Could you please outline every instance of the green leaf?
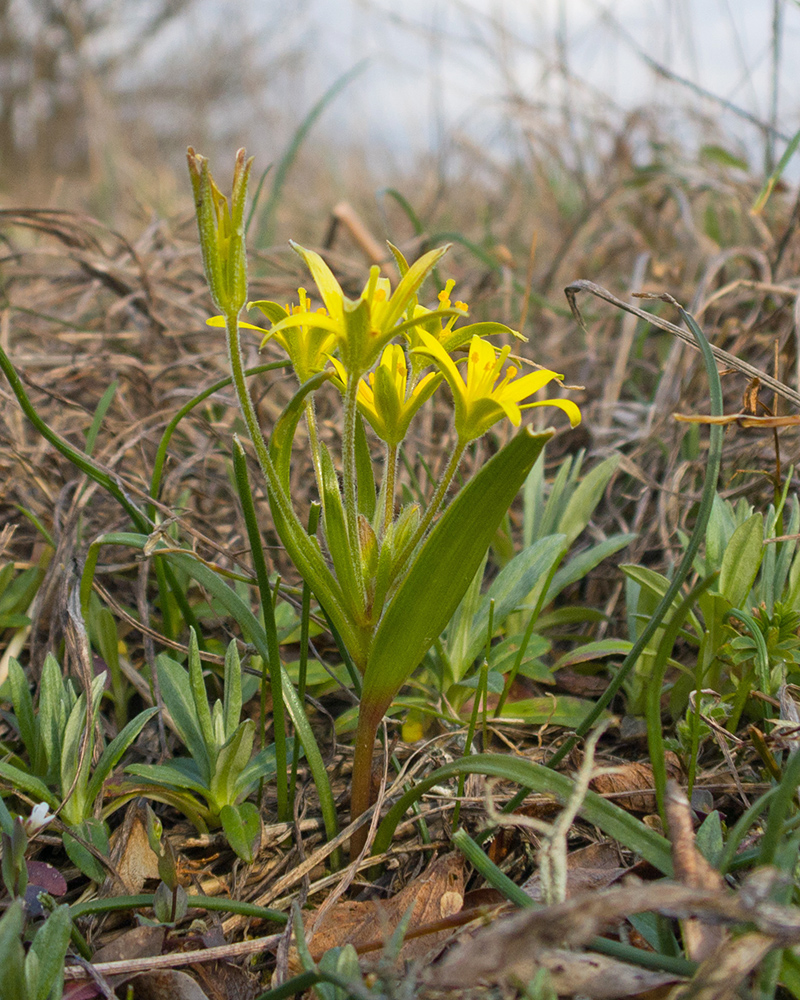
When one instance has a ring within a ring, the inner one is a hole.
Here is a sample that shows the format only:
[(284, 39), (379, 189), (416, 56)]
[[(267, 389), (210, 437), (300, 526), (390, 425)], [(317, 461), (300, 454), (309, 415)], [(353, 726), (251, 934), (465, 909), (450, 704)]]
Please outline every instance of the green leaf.
[(627, 655), (633, 644), (629, 640), (613, 639), (605, 639), (586, 643), (559, 658), (553, 668), (555, 670), (564, 667), (606, 658), (610, 656)]
[(194, 628), (190, 628), (188, 661), (189, 665), (189, 679), (195, 711), (195, 715), (208, 757), (211, 770), (213, 770), (216, 753), (216, 745), (209, 701), (204, 679), (197, 636)]
[(360, 605), (360, 590), (356, 574), (359, 572), (359, 560), (357, 554), (351, 547), (337, 475), (329, 451), (324, 443), (320, 443), (320, 462), (322, 474), (322, 500), (325, 538), (336, 572), (337, 577), (349, 606), (351, 614), (358, 614)]
[(537, 541), (514, 557), (501, 571), (490, 586), (473, 618), (464, 651), (459, 661), (451, 660), (456, 683), (460, 681), (485, 644), (489, 619), (491, 602), (494, 601), (493, 626), (498, 631), (509, 615), (521, 605), (540, 578), (547, 575), (553, 564), (565, 550), (565, 535), (552, 535)]
[(718, 587), (719, 592), (730, 601), (734, 608), (743, 608), (746, 599), (752, 587), (763, 557), (763, 516), (760, 512), (753, 515), (733, 532), (724, 553), (721, 566)]
[(199, 775), (188, 774), (186, 769), (180, 765), (186, 762), (179, 758), (171, 761), (167, 760), (159, 764), (130, 764), (125, 769), (125, 773), (136, 776), (157, 785), (183, 790), (187, 789), (201, 795), (206, 799), (210, 793), (207, 785), (202, 783)]
[(360, 414), (357, 414), (356, 422), (355, 448), (358, 502), (359, 510), (371, 523), (374, 516), (377, 502), (376, 487), (373, 465), (363, 420)]
[(41, 753), (39, 740), (37, 738), (37, 730), (32, 698), (25, 673), (16, 659), (12, 657), (9, 661), (8, 671), (12, 700), (20, 736), (31, 760), (34, 771), (40, 770), (34, 765), (37, 752)]
[(103, 783), (126, 751), (138, 736), (145, 725), (158, 711), (158, 707), (154, 706), (144, 710), (126, 725), (104, 750), (96, 766), (87, 786), (86, 793), (87, 806), (91, 807), (97, 798), (101, 796)]
[(718, 144), (704, 144), (699, 151), (699, 159), (703, 161), (725, 167), (731, 167), (748, 172), (749, 170), (749, 165), (746, 159), (731, 152)]
[[(507, 702), (503, 708), (499, 721), (511, 721), (522, 722), (529, 725), (553, 725), (575, 729), (591, 706), (591, 702), (571, 696), (560, 695), (528, 698), (513, 702)], [(607, 711), (603, 716), (608, 717)]]
[(37, 932), (32, 945), (25, 960), (25, 976), (28, 1000), (56, 1000), (61, 997), (63, 986), (63, 969), (66, 953), (70, 940), (72, 925), (69, 906), (65, 904), (55, 908)]
[(226, 652), (223, 681), (224, 685), (223, 703), (224, 717), (224, 729), (226, 741), (235, 732), (240, 720), (242, 708), (242, 676), (241, 665), (235, 640), (231, 640)]
[[(98, 884), (102, 884), (106, 876), (106, 870), (100, 861), (69, 832), (65, 831), (62, 835), (63, 844), (69, 858), (83, 874)], [(83, 840), (90, 844), (101, 854), (107, 857), (110, 851), (107, 828), (102, 821), (94, 819), (87, 819), (72, 826), (73, 832)]]
[(548, 606), (568, 586), (579, 581), (604, 560), (622, 549), (633, 541), (637, 536), (633, 534), (616, 534), (574, 556), (556, 572), (544, 599), (543, 606)]
[(239, 857), (250, 865), (255, 859), (258, 845), (261, 835), (261, 820), (258, 810), (255, 805), (249, 802), (244, 802), (237, 806), (228, 804), (222, 807), (220, 811), (220, 817), (224, 833), (231, 847)]
[(13, 901), (0, 920), (0, 967), (3, 973), (0, 977), (0, 1000), (20, 1000), (20, 986), (24, 979), (24, 967), (25, 955), (22, 943), (22, 935), (24, 923), (24, 909), (22, 900), (18, 899)]
[[(105, 671), (92, 679), (91, 694), (91, 710), (87, 714), (85, 694), (81, 695), (73, 707), (64, 730), (63, 743), (61, 758), (61, 791), (64, 795), (72, 787), (77, 773), (77, 782), (72, 793), (63, 806), (62, 815), (66, 822), (71, 825), (80, 822), (85, 818), (87, 806), (86, 793), (94, 746), (94, 725), (103, 693), (106, 675)], [(89, 728), (86, 750), (81, 761), (81, 752), (87, 731), (87, 722)]]
[(192, 756), (206, 785), (211, 781), (211, 763), (200, 727), (188, 674), (181, 665), (163, 653), (156, 659), (162, 698), (169, 712), (178, 735)]
[(482, 560), (502, 519), (552, 431), (535, 434), (526, 426), (499, 452), (493, 456), (457, 495), (434, 528), (388, 606), (376, 632), (365, 670), (362, 702), (372, 706), (386, 706), (448, 623)]
[(33, 797), (48, 804), (52, 810), (59, 809), (60, 801), (40, 779), (4, 761), (0, 761), (0, 777), (4, 778), (15, 788), (27, 792)]
[[(47, 654), (43, 666), (41, 675), (38, 708), (38, 734), (42, 744), (46, 758), (46, 781), (52, 785), (57, 784), (60, 771), (61, 752), (63, 741), (63, 732), (66, 722), (70, 699), (67, 692), (72, 695), (72, 690), (68, 683), (63, 680), (60, 668), (52, 654)], [(44, 767), (37, 767), (37, 773), (43, 773)]]
[(605, 490), (619, 463), (620, 455), (615, 453), (593, 468), (582, 480), (572, 492), (564, 512), (558, 521), (557, 530), (567, 536), (568, 547), (572, 544), (587, 526)]
[[(435, 785), (463, 774), (482, 774), (514, 782), (535, 792), (554, 795), (561, 804), (566, 803), (574, 792), (574, 782), (569, 778), (542, 765), (506, 755), (492, 754), (476, 754), (446, 764), (420, 780), (393, 805), (379, 826), (373, 846), (373, 854), (380, 854), (388, 848), (398, 824), (407, 810)], [(650, 829), (631, 815), (593, 791), (588, 790), (579, 813), (586, 821), (595, 825), (626, 848), (639, 854), (666, 875), (672, 874), (671, 848), (666, 838)]]
[(216, 769), (210, 784), (210, 804), (218, 810), (225, 804), (235, 804), (237, 780), (249, 761), (251, 756), (255, 732), (255, 722), (251, 719), (247, 719), (239, 727), (232, 737), (220, 750), (217, 758)]

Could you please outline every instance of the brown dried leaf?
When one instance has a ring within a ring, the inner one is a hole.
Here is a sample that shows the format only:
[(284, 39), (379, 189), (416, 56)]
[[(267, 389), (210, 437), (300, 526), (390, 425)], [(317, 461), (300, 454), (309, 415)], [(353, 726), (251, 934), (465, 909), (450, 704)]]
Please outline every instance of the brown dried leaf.
[[(718, 871), (714, 869), (696, 847), (691, 807), (684, 792), (676, 782), (669, 781), (666, 788), (665, 807), (669, 838), (671, 843), (674, 879), (684, 885), (700, 889), (721, 890), (725, 888), (724, 880)], [(682, 931), (687, 954), (693, 961), (702, 961), (719, 948), (727, 938), (727, 932), (719, 926), (711, 926), (693, 917), (682, 922)]]
[[(626, 810), (637, 813), (654, 813), (657, 807), (654, 792), (654, 780), (652, 768), (648, 763), (630, 763), (613, 768), (604, 768), (602, 773), (595, 776), (589, 786), (599, 794), (612, 797), (617, 805)], [(673, 778), (680, 776), (680, 766), (676, 756), (671, 753), (666, 753), (666, 761), (668, 773)]]
[(142, 926), (130, 929), (121, 934), (108, 944), (96, 951), (91, 959), (94, 964), (117, 961), (129, 960), (161, 954), (165, 935), (165, 926)]
[[(472, 984), (479, 982), (502, 983), (522, 970), (528, 971), (532, 960), (545, 966), (549, 955), (566, 947), (583, 947), (598, 934), (634, 913), (653, 911), (680, 918), (697, 917), (721, 923), (753, 923), (771, 943), (765, 947), (783, 947), (800, 940), (800, 919), (792, 908), (764, 902), (766, 895), (774, 884), (774, 870), (763, 870), (746, 881), (738, 893), (693, 888), (667, 882), (641, 883), (628, 879), (624, 886), (582, 895), (554, 906), (528, 910), (497, 919), (493, 924), (458, 942), (431, 973), (431, 984), (444, 986), (453, 982)], [(716, 954), (726, 955), (727, 942)]]
[[(145, 799), (137, 798), (129, 803), (123, 823), (112, 834), (110, 839), (111, 847), (110, 861), (123, 883), (125, 893), (133, 895), (140, 893), (146, 879), (159, 879), (158, 858), (150, 846), (147, 834), (147, 816)], [(119, 880), (113, 874), (109, 874), (101, 890), (101, 896), (119, 894)]]
[[(635, 996), (682, 981), (682, 977), (669, 973), (643, 969), (598, 953), (569, 951), (556, 949), (547, 949), (534, 955), (520, 955), (515, 963), (504, 971), (507, 980), (518, 980), (524, 983), (530, 982), (540, 969), (546, 969), (549, 975), (549, 984), (557, 994), (564, 996), (583, 996), (598, 1000), (615, 1000), (619, 998)], [(439, 986), (459, 987), (471, 985), (471, 981), (466, 979), (456, 982), (457, 976), (447, 982), (436, 981)]]
[[(630, 871), (619, 865), (619, 851), (611, 841), (590, 845), (572, 852), (567, 857), (567, 899), (582, 892), (604, 888), (612, 884)], [(536, 901), (541, 901), (540, 876), (537, 871), (522, 886), (523, 890)]]
[(179, 970), (168, 969), (147, 972), (138, 975), (130, 980), (134, 990), (134, 1000), (209, 1000), (208, 996), (191, 976)]
[[(309, 930), (309, 947), (316, 961), (330, 948), (350, 944), (361, 952), (379, 949), (387, 941), (408, 909), (414, 905), (408, 927), (412, 931), (428, 924), (434, 924), (459, 912), (463, 905), (464, 890), (463, 857), (455, 852), (433, 860), (427, 869), (393, 898), (383, 901), (341, 901), (322, 914), (321, 920), (315, 925), (316, 911), (304, 918), (304, 924)], [(438, 945), (448, 932), (440, 931), (409, 941), (402, 950), (403, 960), (423, 955)]]
[(732, 939), (728, 938), (711, 954), (704, 960), (690, 982), (672, 994), (672, 1000), (725, 1000), (735, 996), (738, 987), (776, 944), (773, 938), (759, 932), (749, 932)]

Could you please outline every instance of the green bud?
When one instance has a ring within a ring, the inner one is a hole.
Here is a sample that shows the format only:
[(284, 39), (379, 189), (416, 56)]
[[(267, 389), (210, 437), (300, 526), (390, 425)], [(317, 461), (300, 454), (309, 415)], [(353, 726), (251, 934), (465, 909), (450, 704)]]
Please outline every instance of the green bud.
[(202, 255), (206, 279), (215, 305), (225, 317), (238, 316), (247, 301), (246, 253), (244, 227), (244, 212), (248, 180), (253, 158), (247, 159), (244, 148), (237, 151), (230, 206), (218, 188), (210, 172), (207, 159), (188, 147), (187, 158), (193, 189)]

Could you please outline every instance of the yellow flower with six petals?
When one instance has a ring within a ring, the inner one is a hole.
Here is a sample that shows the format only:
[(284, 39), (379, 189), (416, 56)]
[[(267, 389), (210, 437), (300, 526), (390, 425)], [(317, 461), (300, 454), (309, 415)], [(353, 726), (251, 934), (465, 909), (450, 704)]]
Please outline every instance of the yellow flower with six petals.
[(468, 353), (466, 379), (462, 375), (455, 363), (439, 341), (428, 333), (420, 330), (419, 335), (422, 345), (414, 349), (414, 353), (429, 357), (442, 373), (449, 384), (453, 396), (455, 411), (455, 425), (459, 440), (463, 443), (479, 438), (495, 423), (505, 415), (515, 427), (521, 424), (521, 410), (541, 406), (556, 406), (566, 413), (573, 428), (580, 423), (581, 415), (578, 406), (571, 400), (556, 398), (524, 403), (526, 399), (554, 380), (562, 380), (563, 376), (546, 369), (535, 371), (517, 378), (518, 368), (510, 364), (501, 379), (501, 370), (510, 352), (510, 347), (505, 346), (498, 353), (489, 342), (476, 335), (472, 337)]
[[(356, 400), (359, 410), (372, 427), (379, 438), (391, 446), (399, 445), (405, 437), (412, 418), (422, 405), (431, 397), (444, 377), (437, 373), (426, 374), (408, 394), (408, 366), (402, 346), (398, 344), (390, 344), (384, 350), (377, 368), (359, 381)], [(347, 381), (347, 370), (337, 358), (330, 357), (338, 377), (337, 383), (343, 391)]]

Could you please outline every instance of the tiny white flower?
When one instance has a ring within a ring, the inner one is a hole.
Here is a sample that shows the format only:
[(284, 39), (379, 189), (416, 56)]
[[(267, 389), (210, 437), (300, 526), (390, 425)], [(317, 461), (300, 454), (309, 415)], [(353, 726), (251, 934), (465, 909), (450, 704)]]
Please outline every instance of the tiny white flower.
[(47, 824), (54, 818), (54, 814), (50, 813), (48, 804), (44, 802), (40, 802), (34, 806), (28, 819), (25, 825), (29, 834), (33, 834)]

